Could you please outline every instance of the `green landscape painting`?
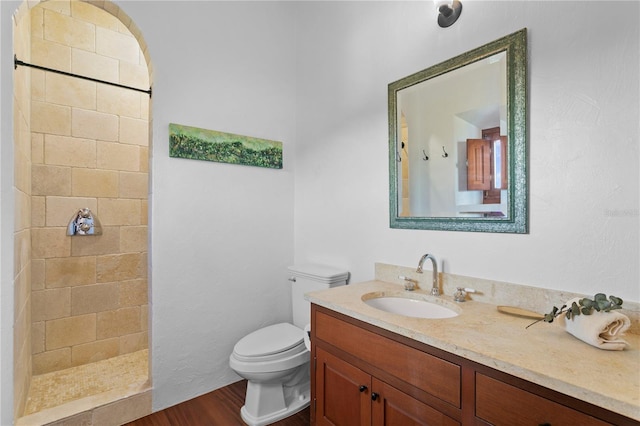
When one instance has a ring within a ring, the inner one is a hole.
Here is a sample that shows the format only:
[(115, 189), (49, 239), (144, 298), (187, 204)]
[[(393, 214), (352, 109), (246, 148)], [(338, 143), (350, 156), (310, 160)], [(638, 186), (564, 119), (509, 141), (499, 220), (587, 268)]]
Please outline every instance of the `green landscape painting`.
[(218, 162), (281, 169), (283, 162), (282, 142), (267, 140), (186, 126), (171, 123), (169, 125), (170, 157), (174, 157)]

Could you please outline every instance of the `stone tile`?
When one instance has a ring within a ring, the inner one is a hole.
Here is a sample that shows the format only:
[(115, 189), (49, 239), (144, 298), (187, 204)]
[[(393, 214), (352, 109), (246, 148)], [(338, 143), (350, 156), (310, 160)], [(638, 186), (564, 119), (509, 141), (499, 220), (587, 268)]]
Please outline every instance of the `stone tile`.
[(145, 279), (139, 279), (135, 280), (124, 281), (119, 283), (119, 306), (122, 307), (134, 306), (147, 305), (148, 301), (148, 281)]
[(34, 9), (35, 10), (40, 9), (43, 14), (45, 10), (52, 11), (67, 16), (71, 16), (71, 9), (70, 0), (66, 0), (62, 1), (60, 0), (54, 1), (42, 2), (37, 5), (40, 6)]
[(37, 258), (36, 255), (40, 255), (41, 251), (34, 251), (32, 247), (33, 234), (36, 229), (31, 230), (28, 229), (19, 231), (14, 234), (14, 273), (17, 274), (25, 268), (34, 257)]
[(69, 368), (71, 365), (71, 348), (66, 347), (61, 349), (34, 354), (32, 359), (33, 363), (33, 374), (38, 375)]
[(77, 108), (72, 108), (71, 131), (71, 135), (75, 137), (111, 141), (117, 141), (119, 130), (118, 115), (109, 114)]
[(103, 226), (103, 234), (96, 236), (72, 238), (71, 245), (71, 256), (101, 255), (119, 253), (120, 249), (120, 231), (118, 226)]
[(128, 89), (103, 84), (99, 84), (97, 88), (97, 111), (121, 116), (125, 116), (138, 119), (142, 118), (141, 113), (140, 92), (135, 91)]
[(66, 228), (35, 228), (31, 230), (31, 235), (32, 255), (34, 259), (55, 258), (65, 257), (69, 256), (71, 243), (70, 238), (66, 234)]
[(120, 227), (120, 253), (148, 252), (148, 239), (147, 226), (124, 226)]
[(140, 49), (136, 39), (129, 35), (123, 34), (117, 31), (113, 31), (103, 28), (96, 28), (96, 53), (123, 61), (136, 64), (139, 63)]
[(31, 222), (33, 227), (41, 227), (45, 226), (46, 222), (46, 201), (45, 203), (46, 198), (43, 196), (31, 196)]
[(71, 310), (71, 293), (70, 288), (59, 288), (55, 289), (50, 289), (35, 291), (32, 294), (32, 317), (33, 321), (41, 321), (58, 319), (70, 316)]
[(93, 426), (92, 419), (93, 414), (92, 411), (86, 411), (81, 413), (73, 415), (69, 417), (46, 424), (45, 426)]
[(148, 209), (148, 200), (141, 200), (140, 224), (141, 225), (148, 225), (148, 218), (149, 214)]
[[(33, 230), (26, 229), (26, 230), (19, 231), (14, 234), (14, 274), (16, 274), (23, 270), (27, 266), (34, 256), (31, 243), (33, 236)], [(36, 253), (40, 255), (40, 252)]]
[(32, 259), (31, 264), (31, 286), (32, 290), (40, 290), (45, 288), (45, 259)]
[(140, 146), (139, 149), (139, 169), (137, 169), (141, 172), (149, 172), (149, 148), (146, 146)]
[(71, 315), (80, 315), (90, 313), (94, 313), (117, 309), (119, 306), (119, 283), (107, 283), (105, 284), (99, 284), (75, 287), (71, 291)]
[(116, 199), (100, 198), (98, 201), (98, 206), (100, 214), (100, 219), (103, 226), (122, 225), (139, 225), (140, 221), (140, 217), (141, 205), (140, 200), (130, 199)]
[(149, 146), (149, 124), (147, 120), (128, 118), (130, 117), (120, 117), (119, 141), (123, 143), (142, 146)]
[(44, 39), (44, 30), (43, 32), (44, 24), (44, 12), (45, 8), (41, 7), (31, 8), (30, 13), (31, 22), (30, 35), (32, 39)]
[(122, 281), (142, 278), (146, 278), (146, 262), (147, 256), (143, 253), (131, 253), (125, 254), (97, 256), (97, 282), (101, 283)]
[(114, 337), (118, 337), (123, 335), (140, 332), (140, 307), (128, 307), (110, 311), (101, 312), (97, 314), (97, 339), (105, 339)]
[(73, 366), (82, 365), (114, 357), (119, 355), (120, 342), (118, 338), (110, 338), (112, 339), (99, 340), (92, 342), (74, 346), (72, 348), (72, 357), (71, 362)]
[(32, 195), (51, 195), (66, 196), (71, 195), (71, 179), (72, 177), (71, 168), (65, 167), (46, 165), (32, 164)]
[(44, 160), (45, 164), (52, 165), (92, 168), (96, 168), (96, 141), (94, 140), (55, 135), (46, 135), (44, 141)]
[(32, 101), (31, 114), (31, 131), (40, 133), (64, 135), (71, 135), (72, 127), (72, 116), (71, 107), (46, 103), (37, 101)]
[[(84, 257), (73, 257), (46, 259), (45, 280), (45, 284), (47, 288), (52, 288), (69, 287), (94, 284), (96, 281), (96, 257), (92, 256)], [(92, 237), (76, 237), (79, 238), (94, 238)]]
[(45, 102), (45, 96), (46, 90), (45, 79), (46, 73), (45, 71), (32, 69), (31, 72), (31, 100), (36, 101)]
[(119, 79), (118, 80), (119, 65), (118, 60), (100, 55), (93, 52), (89, 52), (85, 50), (75, 48), (71, 50), (71, 60), (73, 73), (89, 76), (96, 79), (118, 83)]
[[(145, 64), (136, 64), (124, 62), (120, 62), (119, 66), (120, 76), (120, 83), (124, 85), (128, 85), (146, 90), (150, 87), (148, 70)], [(148, 99), (148, 95), (144, 94), (141, 95)], [(146, 115), (142, 115), (141, 118), (146, 118)]]
[(97, 212), (97, 198), (77, 197), (61, 197), (51, 196), (46, 198), (46, 226), (62, 226), (67, 227), (72, 217), (76, 215), (79, 209), (87, 207), (91, 209), (94, 213)]
[(31, 62), (38, 64), (47, 64), (48, 67), (68, 72), (71, 72), (71, 47), (62, 45), (54, 42), (37, 38), (32, 38), (31, 45)]
[(120, 336), (120, 354), (125, 354), (134, 352), (148, 348), (148, 334), (145, 330), (145, 332), (134, 333), (126, 335)]
[(31, 339), (32, 345), (32, 354), (40, 353), (45, 351), (45, 322), (45, 321), (32, 323), (32, 329), (31, 327), (32, 335)]
[(96, 29), (95, 25), (52, 11), (46, 10), (44, 16), (44, 36), (45, 40), (49, 40), (62, 45), (79, 48), (89, 51), (95, 51), (96, 45)]
[[(73, 196), (86, 197), (118, 197), (118, 172), (107, 170), (101, 170), (73, 168), (71, 173), (72, 185), (71, 193)], [(102, 225), (105, 225), (104, 221), (100, 218)]]
[(149, 328), (149, 322), (148, 324), (149, 318), (148, 314), (149, 312), (149, 308), (148, 304), (146, 305), (142, 305), (141, 308), (141, 330), (146, 332)]
[(33, 198), (42, 198), (40, 197), (32, 197), (23, 191), (14, 190), (14, 231), (19, 231), (31, 228), (32, 226)]
[(45, 101), (49, 103), (69, 106), (87, 109), (96, 109), (97, 100), (96, 91), (96, 87), (97, 83), (79, 78), (48, 72), (45, 76)]
[(44, 164), (44, 135), (40, 133), (31, 133), (31, 156), (32, 164)]
[(51, 350), (90, 342), (96, 340), (96, 314), (88, 314), (86, 315), (76, 316), (54, 320), (47, 321), (45, 325), (45, 344), (47, 352)]
[(124, 424), (145, 416), (151, 414), (151, 390), (130, 397), (95, 409), (93, 413), (93, 424), (104, 426), (116, 426)]
[(71, 7), (72, 15), (74, 18), (93, 23), (94, 24), (99, 27), (105, 28), (114, 31), (118, 31), (121, 26), (121, 24), (117, 17), (114, 16), (100, 8), (85, 2), (71, 1)]
[(102, 169), (128, 171), (138, 171), (140, 165), (139, 152), (139, 148), (135, 146), (111, 142), (98, 141), (97, 148), (97, 168)]
[(128, 198), (147, 199), (149, 191), (149, 182), (147, 173), (124, 172), (120, 172), (119, 179), (119, 194), (120, 198)]

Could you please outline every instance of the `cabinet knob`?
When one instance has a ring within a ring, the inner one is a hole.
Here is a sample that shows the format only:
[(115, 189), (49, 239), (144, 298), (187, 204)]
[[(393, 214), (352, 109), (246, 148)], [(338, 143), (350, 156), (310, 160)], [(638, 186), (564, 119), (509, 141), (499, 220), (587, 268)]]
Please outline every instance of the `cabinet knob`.
[(378, 399), (379, 396), (380, 395), (374, 392), (371, 394), (371, 398), (374, 402), (375, 401)]
[(362, 385), (359, 387), (359, 391), (362, 392), (363, 392), (367, 390), (367, 386), (363, 385)]
[(552, 426), (551, 423), (547, 422), (539, 424), (539, 426)]

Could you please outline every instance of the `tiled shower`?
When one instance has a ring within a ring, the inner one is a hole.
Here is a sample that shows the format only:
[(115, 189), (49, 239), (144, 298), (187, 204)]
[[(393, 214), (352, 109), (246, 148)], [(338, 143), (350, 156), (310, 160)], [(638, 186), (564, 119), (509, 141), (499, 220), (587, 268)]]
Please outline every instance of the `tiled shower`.
[[(16, 331), (15, 382), (15, 415), (29, 414), (29, 384), (54, 373), (118, 357), (147, 361), (148, 325), (147, 235), (149, 152), (149, 113), (150, 99), (148, 94), (51, 72), (19, 66), (15, 70), (14, 103), (16, 207), (15, 242)], [(126, 19), (85, 2), (50, 0), (28, 9), (26, 3), (18, 14), (14, 40), (16, 57), (24, 62), (143, 89), (149, 89), (149, 74), (144, 54)], [(67, 236), (67, 224), (79, 209), (89, 207), (102, 224), (102, 235)], [(130, 356), (139, 352), (144, 356)]]

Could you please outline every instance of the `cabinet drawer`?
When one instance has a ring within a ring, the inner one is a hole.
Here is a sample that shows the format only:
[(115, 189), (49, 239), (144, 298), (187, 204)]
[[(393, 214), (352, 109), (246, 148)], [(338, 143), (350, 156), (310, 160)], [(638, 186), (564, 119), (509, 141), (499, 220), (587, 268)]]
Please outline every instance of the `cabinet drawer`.
[(553, 425), (604, 426), (610, 424), (560, 404), (479, 373), (476, 373), (476, 416), (495, 425), (530, 425), (535, 426), (544, 424)]
[(387, 372), (407, 383), (432, 395), (458, 408), (461, 406), (461, 373), (460, 366), (392, 340), (320, 312), (316, 311), (314, 329), (315, 337), (335, 346), (375, 367)]

